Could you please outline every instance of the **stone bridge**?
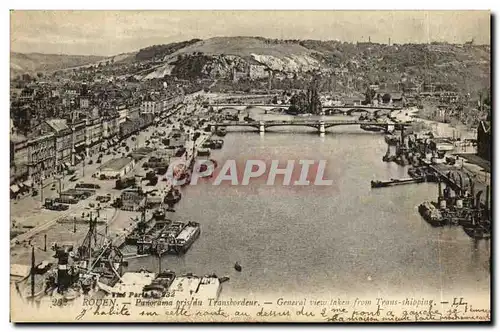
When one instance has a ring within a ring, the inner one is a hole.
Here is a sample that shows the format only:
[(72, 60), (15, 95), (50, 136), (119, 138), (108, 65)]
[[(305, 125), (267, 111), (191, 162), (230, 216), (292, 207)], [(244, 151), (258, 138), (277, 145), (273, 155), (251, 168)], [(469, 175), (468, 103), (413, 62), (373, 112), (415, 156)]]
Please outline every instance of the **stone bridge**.
[(403, 129), (412, 125), (412, 122), (398, 123), (383, 123), (371, 121), (347, 120), (302, 120), (291, 120), (285, 121), (280, 120), (276, 121), (230, 121), (218, 123), (212, 123), (211, 125), (217, 130), (218, 127), (250, 127), (258, 129), (259, 132), (264, 133), (267, 128), (279, 126), (302, 126), (311, 127), (317, 129), (320, 134), (324, 134), (327, 128), (336, 126), (359, 125), (363, 128), (366, 125), (365, 129), (370, 130), (367, 128), (379, 128), (388, 132)]
[[(375, 115), (384, 111), (389, 112), (402, 109), (401, 107), (385, 106), (357, 105), (343, 105), (341, 106), (322, 106), (323, 112), (326, 114), (332, 114), (351, 115), (354, 113), (372, 113)], [(286, 104), (211, 104), (210, 106), (216, 111), (222, 111), (226, 110), (231, 111), (235, 110), (239, 112), (248, 110), (254, 108), (258, 108), (263, 109), (266, 113), (269, 111), (278, 111), (287, 110), (292, 105)]]

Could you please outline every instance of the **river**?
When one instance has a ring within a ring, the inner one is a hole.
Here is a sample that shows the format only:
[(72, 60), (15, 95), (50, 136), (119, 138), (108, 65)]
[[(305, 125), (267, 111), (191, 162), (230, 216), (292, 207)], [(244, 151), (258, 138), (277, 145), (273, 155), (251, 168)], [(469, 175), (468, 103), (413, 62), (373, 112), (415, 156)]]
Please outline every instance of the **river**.
[[(183, 189), (183, 197), (170, 219), (199, 221), (202, 226), (202, 234), (184, 257), (168, 256), (162, 258), (162, 269), (168, 268), (180, 274), (190, 272), (201, 275), (214, 272), (220, 276), (230, 276), (230, 281), (224, 284), (223, 298), (237, 295), (276, 294), (291, 296), (310, 294), (344, 296), (358, 294), (373, 294), (381, 296), (421, 296), (425, 294), (449, 297), (471, 292), (475, 294), (490, 294), (490, 245), (487, 240), (475, 244), (459, 227), (433, 228), (422, 219), (416, 209), (424, 200), (435, 200), (437, 193), (437, 185), (428, 183), (379, 189), (370, 189), (370, 180), (406, 177), (407, 168), (381, 161), (387, 147), (382, 134), (363, 131), (356, 126), (330, 128), (322, 138), (311, 128), (273, 128), (262, 135), (255, 132), (228, 129), (223, 149), (212, 151), (212, 157), (220, 162), (234, 158), (239, 166), (247, 159), (281, 160), (326, 159), (325, 178), (334, 180), (331, 186), (302, 186), (264, 185), (265, 179), (252, 180), (249, 186), (213, 185), (208, 181), (202, 181), (195, 186), (188, 186)], [(158, 269), (158, 258), (147, 257), (131, 261), (130, 269), (146, 268)], [(233, 267), (237, 260), (242, 266), (242, 272), (235, 271)], [(273, 117), (273, 115), (253, 114), (252, 117)]]

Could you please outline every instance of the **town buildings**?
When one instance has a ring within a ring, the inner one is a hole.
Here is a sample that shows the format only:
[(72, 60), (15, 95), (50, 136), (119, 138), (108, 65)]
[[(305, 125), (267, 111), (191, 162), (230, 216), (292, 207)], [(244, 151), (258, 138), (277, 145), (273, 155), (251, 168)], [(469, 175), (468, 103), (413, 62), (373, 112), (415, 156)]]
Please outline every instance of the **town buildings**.
[(73, 134), (70, 127), (68, 125), (66, 119), (50, 119), (45, 122), (53, 133), (55, 138), (55, 147), (56, 151), (55, 158), (55, 164), (57, 168), (57, 171), (61, 171), (64, 169), (69, 169), (71, 162), (71, 158), (73, 147)]
[(107, 149), (108, 147), (117, 143), (119, 138), (118, 138), (120, 130), (119, 123), (120, 118), (118, 112), (115, 110), (109, 109), (104, 112), (102, 123), (103, 130), (102, 131), (103, 141), (104, 139), (103, 149)]
[(125, 106), (127, 105), (121, 105), (117, 107), (118, 119), (118, 121), (119, 125), (120, 125), (126, 121), (128, 114), (128, 108)]
[(29, 154), (28, 145), (28, 140), (25, 136), (15, 133), (11, 134), (10, 143), (11, 152), (10, 155), (10, 184), (15, 185), (11, 190), (12, 194), (17, 195), (22, 188), (29, 186), (28, 159)]
[(72, 153), (72, 166), (80, 162), (85, 158), (86, 154), (86, 133), (87, 123), (85, 118), (75, 117), (71, 123), (70, 122), (70, 127), (72, 131), (72, 142), (73, 146)]
[(149, 93), (148, 95), (146, 95), (142, 101), (140, 108), (140, 112), (143, 113), (148, 113), (156, 115), (159, 111), (160, 105)]
[(92, 156), (100, 152), (103, 135), (103, 130), (102, 119), (100, 116), (98, 108), (94, 108), (87, 117), (86, 122), (86, 152), (87, 156)]
[(54, 133), (50, 133), (41, 135), (29, 140), (28, 147), (28, 174), (30, 179), (37, 183), (54, 174), (56, 170), (56, 146), (55, 142), (56, 142)]

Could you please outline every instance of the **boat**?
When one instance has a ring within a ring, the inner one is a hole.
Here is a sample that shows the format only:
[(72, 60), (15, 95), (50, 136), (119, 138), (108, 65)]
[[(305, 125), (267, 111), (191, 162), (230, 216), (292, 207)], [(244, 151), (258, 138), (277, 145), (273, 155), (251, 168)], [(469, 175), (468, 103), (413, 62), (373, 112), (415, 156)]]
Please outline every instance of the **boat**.
[(241, 266), (237, 261), (234, 266), (235, 270), (239, 272), (243, 271), (242, 270), (242, 267)]
[(426, 201), (419, 205), (419, 209), (418, 207), (419, 212), (424, 219), (425, 220), (430, 224), (435, 227), (443, 226), (446, 222), (441, 212), (435, 205), (430, 202)]
[(139, 218), (133, 218), (132, 221), (136, 223), (134, 228), (129, 234), (125, 236), (125, 245), (136, 245), (139, 240), (149, 231), (154, 227), (154, 218), (147, 219), (146, 214), (148, 210), (144, 207), (142, 210), (141, 217)]
[(171, 207), (180, 201), (182, 197), (182, 195), (179, 189), (175, 188), (172, 186), (167, 193), (164, 198), (164, 203)]
[(153, 212), (153, 216), (152, 214), (154, 220), (165, 220), (165, 210), (162, 208), (158, 208)]
[(491, 231), (484, 227), (470, 226), (463, 226), (463, 229), (466, 234), (470, 237), (474, 239), (490, 239), (491, 237)]
[(172, 221), (168, 219), (162, 220), (157, 220), (153, 227), (149, 231), (144, 234), (138, 239), (136, 243), (137, 247), (137, 255), (148, 254), (154, 254), (154, 248), (156, 244), (156, 241), (167, 228), (168, 228)]
[(175, 244), (176, 240), (178, 236), (184, 229), (187, 225), (187, 223), (180, 221), (175, 221), (165, 227), (159, 232), (158, 236), (155, 236), (151, 244), (151, 248), (150, 253), (160, 256), (166, 253), (169, 253), (173, 247), (171, 244)]
[(223, 147), (224, 141), (220, 139), (216, 139), (214, 140), (210, 140), (208, 141), (209, 145), (208, 147), (212, 149), (221, 149)]
[(189, 221), (183, 228), (179, 234), (175, 237), (168, 237), (168, 251), (178, 254), (183, 254), (187, 252), (187, 251), (199, 236), (201, 232), (200, 224), (197, 222)]
[(491, 238), (491, 222), (487, 220), (476, 222), (475, 216), (467, 222), (463, 222), (462, 225), (464, 232), (470, 237), (474, 239), (487, 239)]
[(69, 243), (54, 243), (51, 248), (54, 252), (53, 258), (57, 259), (57, 264), (50, 264), (50, 262), (43, 262), (35, 267), (35, 251), (33, 247), (31, 257), (32, 263), (31, 267), (22, 279), (15, 282), (15, 288), (21, 298), (28, 299), (40, 303), (48, 301), (66, 306), (93, 295), (98, 291), (98, 284), (106, 286), (114, 285), (120, 278), (122, 274), (122, 268), (127, 265), (121, 252), (115, 244), (118, 239), (112, 239), (97, 232), (97, 223), (90, 217), (89, 224), (89, 229), (85, 237), (79, 246)]
[(394, 135), (386, 135), (385, 138), (385, 142), (389, 145), (397, 145), (397, 144), (400, 140), (398, 136)]
[(420, 168), (414, 168), (412, 167), (408, 169), (408, 175), (413, 178), (418, 178), (424, 176), (425, 172)]
[(407, 184), (420, 183), (425, 182), (425, 178), (426, 177), (422, 176), (417, 178), (397, 179), (392, 179), (385, 181), (376, 180), (376, 181), (371, 180), (371, 187), (374, 188), (390, 187), (391, 186), (402, 185)]
[(377, 132), (383, 131), (386, 129), (381, 125), (370, 125), (363, 124), (359, 126), (361, 127), (360, 128), (366, 131), (370, 131)]
[(210, 156), (210, 148), (199, 148), (197, 151), (199, 156)]
[(226, 282), (230, 280), (230, 277), (226, 276), (219, 278), (220, 283), (222, 283)]
[(220, 139), (209, 139), (202, 144), (202, 148), (219, 149), (220, 149), (223, 147), (224, 141)]
[(224, 137), (227, 133), (227, 129), (224, 127), (218, 127), (216, 131), (215, 132), (216, 135), (222, 137)]

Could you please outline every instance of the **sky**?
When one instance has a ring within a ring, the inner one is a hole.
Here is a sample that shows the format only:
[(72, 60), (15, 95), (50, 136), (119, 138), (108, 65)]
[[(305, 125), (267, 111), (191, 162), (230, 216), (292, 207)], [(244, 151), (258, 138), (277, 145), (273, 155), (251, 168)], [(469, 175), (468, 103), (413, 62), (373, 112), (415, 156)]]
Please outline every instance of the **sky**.
[(194, 38), (205, 39), (218, 36), (259, 36), (267, 38), (337, 40), (349, 42), (366, 41), (370, 38), (372, 42), (387, 43), (390, 37), (392, 43), (426, 43), (434, 41), (444, 41), (452, 43), (464, 43), (473, 39), (475, 44), (490, 44), (490, 13), (486, 11), (12, 11), (10, 17), (11, 35), (11, 52), (110, 56), (135, 51), (148, 46), (186, 40)]

